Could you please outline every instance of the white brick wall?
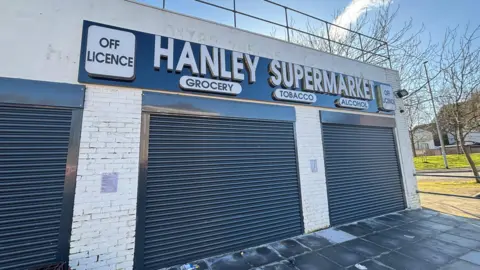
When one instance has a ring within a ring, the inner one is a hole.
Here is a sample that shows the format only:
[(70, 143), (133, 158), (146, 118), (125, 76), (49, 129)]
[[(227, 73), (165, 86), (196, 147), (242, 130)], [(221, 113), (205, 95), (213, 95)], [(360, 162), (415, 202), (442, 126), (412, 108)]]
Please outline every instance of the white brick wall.
[[(322, 228), (328, 227), (330, 225), (328, 208), (328, 204), (324, 163), (322, 139), (319, 110), (315, 108), (300, 107), (296, 107), (296, 141), (297, 145), (300, 179), (302, 201), (305, 231), (308, 232)], [(318, 172), (312, 172), (310, 164), (310, 160), (316, 160), (317, 164)]]
[[(70, 250), (70, 264), (73, 269), (132, 269), (133, 263), (135, 232), (140, 135), (141, 117), (141, 104), (142, 92), (133, 90), (113, 89), (105, 87), (89, 86), (86, 91), (84, 115), (82, 127), (74, 210)], [(102, 173), (111, 173), (118, 172), (118, 189), (116, 193), (100, 193)]]
[[(413, 160), (413, 155), (408, 134), (408, 128), (404, 114), (400, 113), (400, 109), (403, 108), (403, 99), (396, 99), (397, 110), (395, 114), (396, 125), (395, 132), (400, 160), (406, 200), (408, 208), (415, 209), (420, 207), (420, 200), (417, 191), (417, 181), (414, 175), (415, 171)], [(399, 76), (397, 71), (390, 70), (386, 70), (386, 74), (387, 82), (393, 87), (394, 91), (401, 89)]]

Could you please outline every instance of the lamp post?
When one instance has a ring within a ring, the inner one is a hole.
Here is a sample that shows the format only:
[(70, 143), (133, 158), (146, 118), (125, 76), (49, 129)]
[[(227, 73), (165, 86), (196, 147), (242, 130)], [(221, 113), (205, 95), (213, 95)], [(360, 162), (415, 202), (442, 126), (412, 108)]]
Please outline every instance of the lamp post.
[(437, 113), (434, 100), (433, 95), (431, 88), (429, 76), (427, 68), (427, 65), (428, 61), (426, 61), (422, 64), (424, 64), (425, 71), (427, 79), (428, 90), (429, 92), (432, 105), (436, 124), (437, 131), (441, 147), (441, 152), (443, 157), (444, 163), (445, 168), (448, 169), (448, 163), (446, 155), (445, 147), (441, 130), (439, 121), (438, 120)]

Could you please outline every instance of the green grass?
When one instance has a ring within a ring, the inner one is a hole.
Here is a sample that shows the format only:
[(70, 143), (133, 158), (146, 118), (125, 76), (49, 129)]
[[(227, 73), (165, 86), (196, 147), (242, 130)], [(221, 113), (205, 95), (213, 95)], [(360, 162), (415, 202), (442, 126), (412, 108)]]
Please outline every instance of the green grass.
[(454, 181), (418, 181), (418, 189), (421, 191), (451, 194), (469, 196), (473, 196), (480, 193), (480, 185), (474, 180), (467, 180), (457, 179)]
[[(417, 170), (439, 169), (443, 169), (444, 167), (443, 157), (440, 155), (438, 156), (428, 156), (424, 157), (420, 156), (414, 158), (414, 163)], [(447, 157), (449, 168), (468, 168), (470, 167), (464, 155), (447, 155)], [(480, 153), (470, 154), (475, 163), (480, 167)]]

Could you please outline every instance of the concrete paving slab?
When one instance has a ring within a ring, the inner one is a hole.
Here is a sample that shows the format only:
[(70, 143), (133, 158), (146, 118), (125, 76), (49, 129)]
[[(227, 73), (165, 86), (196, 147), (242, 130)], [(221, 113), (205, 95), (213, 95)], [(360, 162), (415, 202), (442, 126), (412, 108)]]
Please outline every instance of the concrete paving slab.
[(480, 241), (480, 232), (476, 232), (461, 228), (454, 228), (454, 229), (446, 231), (446, 233), (447, 233), (474, 240), (479, 241)]
[(365, 261), (352, 266), (346, 269), (347, 270), (391, 270), (393, 269), (389, 267), (382, 264), (381, 263), (374, 260), (368, 260), (370, 261)]
[[(346, 266), (350, 270), (365, 270), (404, 269), (420, 269), (424, 270), (441, 268), (446, 269), (480, 269), (480, 226), (474, 221), (464, 218), (458, 218), (423, 210), (413, 210), (360, 221), (306, 235), (299, 236), (270, 244), (247, 249), (241, 252), (232, 253), (198, 261), (195, 266), (196, 270), (296, 270), (339, 269)], [(167, 270), (180, 270), (179, 266)]]
[(424, 208), (419, 211), (421, 211), (427, 214), (429, 214), (435, 216), (439, 215), (440, 213), (436, 211)]
[(466, 261), (460, 260), (455, 260), (455, 261), (439, 269), (444, 270), (478, 270), (479, 268), (479, 266)]
[(385, 230), (379, 233), (382, 235), (384, 235), (393, 238), (406, 241), (408, 242), (412, 242), (412, 243), (420, 240), (421, 238), (416, 235), (412, 233), (407, 231), (403, 231), (396, 228), (392, 228), (392, 229)]
[(376, 232), (391, 228), (392, 227), (381, 223), (375, 222), (375, 221), (371, 219), (367, 219), (356, 223), (358, 225), (362, 227), (364, 227), (373, 231)]
[(461, 216), (457, 216), (440, 212), (437, 216), (438, 217), (443, 218), (454, 221), (458, 223), (466, 223), (475, 222), (480, 224), (480, 220), (476, 219), (475, 221), (474, 219)]
[(404, 215), (413, 219), (417, 220), (429, 218), (435, 216), (431, 213), (427, 212), (423, 210), (405, 210), (407, 211), (403, 211), (399, 212), (399, 214)]
[(464, 247), (472, 249), (475, 249), (480, 248), (480, 242), (475, 240), (469, 239), (454, 235), (446, 233), (443, 233), (436, 236), (435, 237), (435, 238), (445, 242), (451, 243)]
[(459, 221), (449, 218), (447, 218), (443, 216), (437, 216), (427, 219), (431, 222), (439, 223), (442, 224), (454, 227), (460, 225), (459, 223), (460, 223)]
[(419, 259), (412, 258), (396, 252), (390, 252), (392, 253), (385, 254), (375, 259), (375, 260), (380, 262), (394, 269), (423, 270), (432, 270), (437, 269), (437, 266), (426, 262)]
[(470, 262), (470, 263), (478, 265), (479, 269), (480, 267), (480, 252), (476, 251), (472, 251), (466, 254), (459, 258), (461, 259)]
[(412, 223), (413, 224), (424, 227), (428, 229), (440, 231), (445, 231), (450, 230), (454, 228), (453, 226), (450, 226), (433, 222), (426, 220), (422, 220)]
[[(186, 264), (187, 265), (189, 265), (195, 268), (195, 270), (208, 270), (210, 269), (208, 265), (205, 261), (201, 260), (199, 261), (198, 261)], [(177, 266), (167, 269), (170, 270), (182, 270), (182, 266)]]
[(403, 215), (395, 213), (391, 214), (390, 214), (383, 216), (385, 217), (394, 220), (401, 221), (407, 223), (415, 221), (416, 219), (408, 217), (408, 216)]
[(438, 231), (432, 230), (419, 226), (415, 224), (408, 224), (397, 227), (395, 228), (397, 229), (406, 232), (407, 235), (413, 235), (417, 237), (417, 239), (420, 239), (430, 237), (435, 235), (439, 233)]
[(342, 246), (350, 250), (366, 257), (375, 257), (383, 253), (388, 253), (390, 250), (387, 249), (368, 241), (359, 238), (341, 244), (341, 247)]
[(396, 220), (383, 216), (372, 219), (375, 220), (373, 221), (380, 223), (393, 227), (402, 225), (405, 223), (402, 221)]
[(398, 252), (408, 256), (423, 260), (429, 262), (438, 266), (444, 266), (455, 258), (445, 254), (428, 248), (420, 245), (412, 244), (401, 248)]
[(206, 259), (207, 264), (209, 264), (211, 270), (223, 270), (227, 269), (232, 270), (247, 270), (251, 268), (246, 262), (243, 257), (240, 253), (236, 253), (232, 254), (226, 255), (225, 256), (208, 259)]
[(409, 241), (393, 238), (380, 233), (376, 233), (374, 234), (368, 235), (362, 238), (373, 243), (381, 246), (388, 249), (395, 250), (393, 249), (398, 249), (406, 245), (410, 244), (410, 242)]
[(299, 237), (295, 238), (295, 240), (313, 250), (318, 250), (334, 244), (327, 239), (316, 235), (310, 234), (308, 235), (303, 235)]
[(282, 259), (278, 253), (271, 248), (266, 246), (261, 246), (263, 247), (251, 248), (253, 249), (248, 249), (243, 252), (243, 256), (246, 262), (251, 265), (256, 267), (276, 262), (283, 260)]
[(480, 233), (480, 225), (477, 225), (473, 223), (465, 223), (461, 224), (458, 228), (464, 229)]
[(358, 224), (349, 224), (347, 225), (341, 226), (337, 228), (337, 229), (348, 233), (355, 236), (362, 236), (373, 233), (375, 231), (367, 227), (362, 226)]
[(471, 250), (468, 248), (456, 245), (449, 242), (448, 243), (437, 239), (429, 238), (431, 239), (425, 239), (418, 242), (415, 244), (420, 245), (429, 248), (438, 252), (440, 252), (449, 255), (453, 257), (458, 257), (465, 254)]
[(315, 232), (314, 235), (319, 236), (325, 238), (331, 242), (337, 244), (345, 242), (357, 238), (356, 236), (350, 234), (343, 231), (338, 230), (334, 228), (330, 228), (317, 232)]
[(324, 256), (330, 260), (344, 267), (350, 266), (367, 259), (366, 257), (358, 254), (340, 245), (338, 245), (334, 246), (328, 247), (317, 252), (320, 254)]
[(289, 239), (277, 242), (270, 244), (270, 246), (276, 250), (282, 257), (287, 258), (302, 254), (311, 251), (311, 250), (302, 245), (298, 242), (292, 239)]
[(297, 270), (290, 262), (286, 261), (280, 261), (282, 262), (275, 263), (270, 265), (264, 266), (260, 268), (257, 268), (257, 270)]
[[(475, 225), (480, 226), (480, 219), (474, 219), (460, 216), (450, 215), (449, 215), (450, 217), (455, 219), (463, 223), (466, 223)], [(478, 202), (477, 203), (478, 205)]]
[(293, 262), (294, 266), (300, 270), (334, 270), (341, 269), (343, 268), (339, 265), (331, 261), (315, 252), (311, 252), (306, 254), (298, 256), (293, 259)]

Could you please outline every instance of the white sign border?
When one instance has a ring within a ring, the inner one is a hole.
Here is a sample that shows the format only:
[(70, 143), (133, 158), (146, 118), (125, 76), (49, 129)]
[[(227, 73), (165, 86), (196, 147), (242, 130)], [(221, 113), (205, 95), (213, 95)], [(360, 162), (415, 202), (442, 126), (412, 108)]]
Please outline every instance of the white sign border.
[[(130, 31), (126, 30), (122, 30), (110, 27), (102, 26), (103, 25), (91, 24), (87, 29), (86, 39), (85, 44), (85, 52), (84, 57), (85, 55), (84, 67), (85, 71), (90, 77), (111, 79), (125, 81), (134, 81), (136, 77), (137, 55), (137, 38), (135, 34)], [(95, 26), (101, 28), (106, 28), (106, 29), (119, 31), (126, 32), (134, 36), (134, 55), (133, 74), (131, 78), (106, 75), (104, 74), (92, 73), (88, 71), (86, 66), (87, 62), (88, 44), (88, 34), (91, 27)]]
[[(292, 90), (288, 89), (278, 88), (279, 89), (275, 89), (272, 93), (272, 96), (274, 100), (285, 101), (294, 102), (296, 103), (311, 104), (315, 103), (317, 101), (317, 97), (315, 93), (303, 91)], [(309, 101), (305, 100), (297, 99), (284, 98), (280, 96), (276, 95), (281, 91), (285, 91), (291, 93), (296, 93), (309, 94), (313, 95), (314, 99), (313, 101)]]
[[(368, 110), (370, 106), (368, 102), (369, 101), (364, 100), (348, 98), (344, 97), (342, 97), (340, 98), (335, 100), (335, 104), (337, 107), (344, 108), (348, 108), (358, 110)], [(364, 108), (353, 106), (345, 105), (341, 105), (341, 101), (343, 100), (350, 101), (354, 101), (365, 102), (367, 106), (368, 107)]]
[[(179, 81), (179, 85), (182, 90), (193, 91), (204, 92), (209, 93), (213, 93), (227, 95), (235, 96), (240, 94), (243, 90), (241, 84), (236, 82), (226, 81), (207, 78), (206, 78), (185, 75), (181, 77)], [(232, 84), (234, 88), (235, 87), (237, 88), (236, 91), (228, 92), (214, 89), (202, 88), (191, 87), (187, 85), (185, 87), (185, 81), (188, 79), (193, 79), (197, 80), (206, 81), (210, 83), (214, 82), (219, 83)]]

